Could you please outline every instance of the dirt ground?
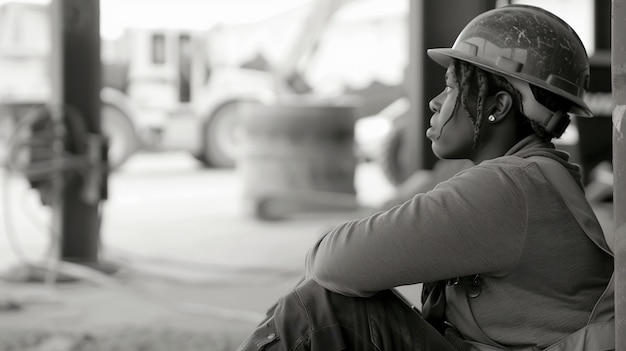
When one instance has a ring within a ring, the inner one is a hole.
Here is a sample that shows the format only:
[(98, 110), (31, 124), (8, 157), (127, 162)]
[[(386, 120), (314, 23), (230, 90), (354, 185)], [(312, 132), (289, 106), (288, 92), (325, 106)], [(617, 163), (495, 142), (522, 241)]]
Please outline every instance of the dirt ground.
[[(101, 232), (102, 250), (98, 270), (82, 270), (70, 272), (83, 278), (73, 282), (62, 282), (63, 274), (52, 284), (47, 269), (34, 269), (28, 264), (47, 267), (49, 257), (50, 237), (42, 227), (50, 221), (49, 211), (38, 203), (37, 196), (19, 176), (0, 175), (3, 185), (2, 220), (0, 246), (0, 268), (4, 279), (0, 279), (0, 351), (157, 350), (234, 350), (262, 319), (266, 310), (281, 296), (288, 292), (302, 276), (305, 252), (326, 227), (358, 216), (353, 212), (296, 214), (283, 220), (263, 221), (251, 217), (242, 204), (242, 184), (236, 170), (214, 170), (202, 168), (191, 156), (177, 153), (136, 155), (123, 170), (109, 178), (109, 199), (104, 203)], [(373, 203), (391, 189), (382, 180), (380, 172), (372, 168), (359, 171), (356, 181), (361, 189), (360, 201)], [(77, 269), (71, 266), (62, 269)]]

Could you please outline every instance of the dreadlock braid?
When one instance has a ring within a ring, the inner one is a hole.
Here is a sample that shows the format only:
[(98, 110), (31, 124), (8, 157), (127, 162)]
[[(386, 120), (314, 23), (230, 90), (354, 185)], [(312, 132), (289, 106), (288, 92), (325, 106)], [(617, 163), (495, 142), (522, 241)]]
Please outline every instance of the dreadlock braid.
[[(461, 92), (458, 99), (461, 101), (462, 105), (472, 121), (474, 132), (473, 147), (476, 147), (478, 141), (480, 126), (481, 126), (484, 112), (484, 103), (486, 96), (489, 91), (489, 82), (487, 73), (473, 65), (471, 65), (459, 60), (455, 60), (455, 71)], [(476, 106), (470, 106), (475, 100)]]
[[(455, 69), (455, 78), (457, 85), (461, 87), (461, 93), (455, 102), (455, 104), (452, 111), (456, 111), (458, 107), (460, 102), (472, 120), (475, 120), (467, 104), (467, 96), (469, 93), (469, 86), (468, 82), (472, 72), (472, 67), (468, 65), (461, 65), (461, 61), (455, 59), (453, 62)], [(449, 118), (443, 123), (442, 128), (449, 122), (452, 120), (453, 114), (451, 114)], [(462, 71), (464, 73), (457, 73)], [(460, 98), (464, 96), (466, 98)]]
[[(522, 101), (522, 95), (509, 81), (502, 77), (484, 70), (474, 65), (456, 59), (454, 62), (456, 77), (461, 89), (461, 93), (458, 99), (473, 123), (474, 135), (474, 147), (476, 147), (479, 137), (479, 133), (483, 118), (486, 113), (484, 104), (488, 94), (503, 90), (511, 94), (516, 104), (515, 106), (518, 111), (516, 121), (518, 125), (518, 137), (520, 140), (524, 137), (534, 133), (544, 141), (548, 141), (554, 136), (547, 132), (543, 126), (524, 115)], [(537, 96), (543, 98), (546, 93), (542, 88), (542, 93), (535, 93), (540, 88), (534, 88), (533, 93)], [(542, 100), (549, 100), (545, 98)]]
[(484, 102), (489, 91), (489, 82), (487, 74), (485, 71), (478, 69), (476, 70), (478, 83), (477, 108), (476, 106), (477, 115), (474, 122), (474, 140), (473, 144), (475, 149), (478, 142), (479, 131), (482, 123), (483, 117), (485, 113), (484, 108)]
[(472, 110), (468, 104), (468, 97), (471, 93), (471, 79), (473, 75), (474, 71), (474, 66), (465, 64), (461, 61), (458, 61), (458, 67), (459, 69), (455, 69), (461, 90), (460, 98), (462, 105), (474, 123), (476, 121), (476, 117)]

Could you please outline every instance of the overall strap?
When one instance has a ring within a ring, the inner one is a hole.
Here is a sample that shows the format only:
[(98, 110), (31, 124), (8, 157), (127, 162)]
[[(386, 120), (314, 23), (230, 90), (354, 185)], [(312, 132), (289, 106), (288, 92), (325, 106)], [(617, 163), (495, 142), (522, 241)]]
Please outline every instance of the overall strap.
[[(586, 199), (583, 191), (564, 166), (558, 162), (547, 157), (534, 156), (527, 158), (538, 164), (543, 174), (547, 179), (557, 190), (587, 236), (601, 249), (613, 257), (613, 240), (602, 229), (589, 203)], [(615, 350), (614, 297), (614, 275), (613, 273), (605, 290), (596, 303), (586, 326), (570, 336), (546, 349), (551, 351), (570, 350)]]
[(495, 350), (506, 350), (506, 347), (499, 344), (486, 335), (480, 327), (475, 319), (470, 306), (465, 286), (461, 281), (454, 284), (447, 284), (445, 291), (447, 313), (446, 313), (453, 328), (462, 334), (465, 339), (465, 343), (469, 345), (470, 350), (490, 351)]
[(542, 173), (546, 178), (558, 191), (565, 203), (589, 238), (601, 249), (613, 257), (613, 242), (612, 238), (608, 238), (608, 233), (603, 233), (602, 229), (589, 203), (586, 198), (582, 189), (573, 178), (567, 169), (557, 161), (547, 157), (541, 156), (532, 156), (527, 159), (538, 164)]
[[(598, 221), (582, 190), (565, 167), (558, 162), (547, 157), (534, 156), (527, 158), (538, 164), (545, 177), (558, 191), (566, 205), (588, 237), (601, 249), (613, 257), (612, 240), (606, 238)], [(545, 349), (545, 351), (583, 351), (587, 350), (606, 351), (615, 349), (614, 292), (614, 275), (612, 275), (606, 289), (596, 303), (586, 326)], [(466, 341), (471, 351), (484, 351), (507, 350), (505, 346), (499, 344), (487, 336), (482, 330), (474, 318), (469, 302), (466, 287), (462, 284), (457, 284), (446, 287), (446, 296), (449, 315), (454, 316), (452, 322), (464, 336), (474, 341)]]

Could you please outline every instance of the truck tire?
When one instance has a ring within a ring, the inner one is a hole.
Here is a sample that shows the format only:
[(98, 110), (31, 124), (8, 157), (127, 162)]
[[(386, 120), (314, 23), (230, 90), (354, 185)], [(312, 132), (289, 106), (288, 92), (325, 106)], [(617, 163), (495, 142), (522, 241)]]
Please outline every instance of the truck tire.
[(239, 108), (242, 101), (233, 100), (224, 103), (217, 108), (213, 112), (204, 124), (201, 154), (197, 157), (205, 166), (215, 168), (233, 168), (236, 164), (238, 150), (240, 140), (238, 140), (239, 130), (239, 120), (238, 116), (239, 112)]
[(108, 162), (110, 171), (117, 171), (130, 157), (136, 153), (140, 146), (140, 143), (133, 124), (129, 117), (119, 108), (109, 103), (103, 102), (101, 109), (101, 126), (103, 135), (108, 139)]

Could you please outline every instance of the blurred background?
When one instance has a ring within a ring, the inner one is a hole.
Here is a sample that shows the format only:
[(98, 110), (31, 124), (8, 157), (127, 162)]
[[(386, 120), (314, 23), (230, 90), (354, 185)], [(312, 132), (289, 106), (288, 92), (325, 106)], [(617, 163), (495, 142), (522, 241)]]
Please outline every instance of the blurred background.
[[(263, 317), (266, 310), (301, 278), (306, 252), (327, 227), (393, 206), (455, 174), (465, 163), (440, 169), (424, 133), (431, 115), (426, 104), (443, 86), (443, 69), (425, 57), (427, 47), (449, 47), (467, 22), (482, 11), (512, 3), (536, 4), (556, 13), (576, 29), (587, 49), (592, 69), (590, 91), (585, 98), (597, 119), (575, 119), (558, 143), (584, 170), (587, 191), (605, 228), (611, 231), (613, 182), (611, 156), (610, 0), (475, 1), (363, 0), (241, 0), (219, 1), (167, 0), (1, 0), (0, 5), (0, 158), (2, 165), (0, 252), (0, 350), (234, 350)], [(401, 288), (408, 298), (418, 303), (420, 287)]]

